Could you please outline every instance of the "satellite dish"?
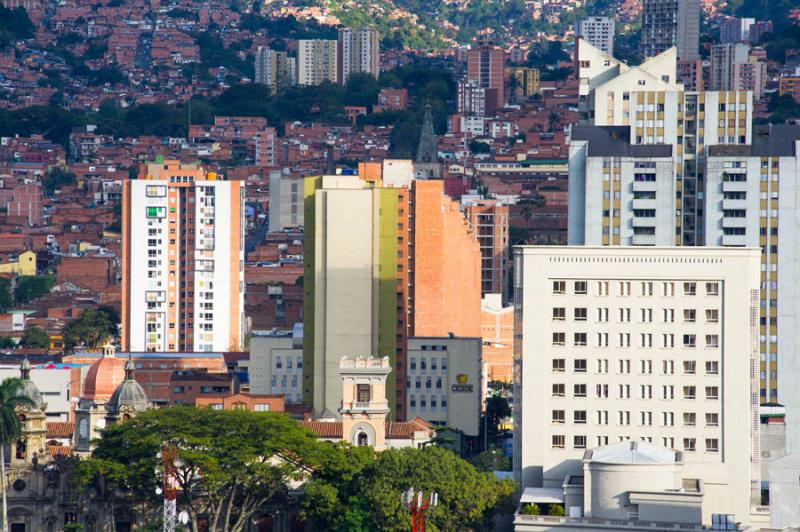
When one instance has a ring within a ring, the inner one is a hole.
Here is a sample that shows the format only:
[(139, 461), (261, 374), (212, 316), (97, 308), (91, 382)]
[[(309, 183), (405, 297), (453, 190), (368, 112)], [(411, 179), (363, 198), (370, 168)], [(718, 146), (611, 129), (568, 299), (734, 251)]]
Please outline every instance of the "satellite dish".
[(188, 512), (184, 511), (181, 511), (178, 516), (178, 520), (183, 524), (187, 524), (189, 520), (189, 516)]

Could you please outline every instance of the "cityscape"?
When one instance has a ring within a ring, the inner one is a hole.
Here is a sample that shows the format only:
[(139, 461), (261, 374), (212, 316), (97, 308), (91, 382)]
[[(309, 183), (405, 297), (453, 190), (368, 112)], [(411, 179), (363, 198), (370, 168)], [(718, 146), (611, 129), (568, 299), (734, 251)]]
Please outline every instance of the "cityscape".
[(0, 532), (402, 532), (766, 531), (800, 530), (800, 90), (800, 3), (793, 0), (261, 0), (0, 0)]

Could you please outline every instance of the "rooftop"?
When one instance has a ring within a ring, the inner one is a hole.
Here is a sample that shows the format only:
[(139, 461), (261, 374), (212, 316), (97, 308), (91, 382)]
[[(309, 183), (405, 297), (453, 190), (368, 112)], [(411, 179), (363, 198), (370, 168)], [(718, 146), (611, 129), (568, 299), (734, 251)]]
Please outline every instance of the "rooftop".
[(588, 155), (595, 157), (623, 156), (632, 157), (672, 157), (672, 146), (665, 144), (650, 145), (630, 144), (630, 126), (577, 126), (572, 128), (571, 141), (588, 141)]

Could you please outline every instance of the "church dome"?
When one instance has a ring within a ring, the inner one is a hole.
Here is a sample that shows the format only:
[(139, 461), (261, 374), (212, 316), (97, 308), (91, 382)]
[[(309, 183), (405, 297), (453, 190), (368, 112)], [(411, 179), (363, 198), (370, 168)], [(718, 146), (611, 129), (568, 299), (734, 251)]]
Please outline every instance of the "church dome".
[(116, 389), (110, 399), (106, 407), (109, 412), (118, 413), (122, 407), (128, 407), (137, 413), (146, 410), (149, 405), (149, 401), (145, 392), (141, 385), (135, 380), (134, 373), (134, 365), (132, 361), (128, 360), (125, 365), (125, 379)]
[(22, 385), (16, 395), (26, 397), (32, 400), (36, 409), (44, 409), (44, 403), (41, 394), (37, 387), (30, 378), (31, 365), (26, 357), (20, 367), (21, 376), (20, 377)]
[(89, 369), (85, 380), (82, 398), (91, 400), (100, 399), (109, 399), (114, 393), (117, 388), (125, 379), (125, 360), (114, 357), (110, 352), (104, 352), (103, 356), (92, 364)]

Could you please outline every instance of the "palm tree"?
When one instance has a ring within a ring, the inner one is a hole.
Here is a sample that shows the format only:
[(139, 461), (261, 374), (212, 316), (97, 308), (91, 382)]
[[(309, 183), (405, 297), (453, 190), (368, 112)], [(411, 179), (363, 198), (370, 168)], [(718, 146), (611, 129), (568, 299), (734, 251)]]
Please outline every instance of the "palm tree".
[(2, 532), (8, 532), (7, 486), (5, 464), (5, 447), (20, 438), (22, 428), (17, 409), (21, 407), (35, 407), (34, 401), (20, 393), (23, 387), (23, 381), (18, 378), (7, 378), (0, 385), (0, 482), (2, 486)]

